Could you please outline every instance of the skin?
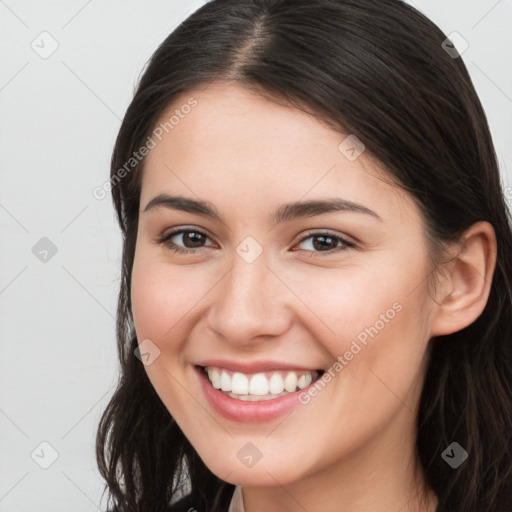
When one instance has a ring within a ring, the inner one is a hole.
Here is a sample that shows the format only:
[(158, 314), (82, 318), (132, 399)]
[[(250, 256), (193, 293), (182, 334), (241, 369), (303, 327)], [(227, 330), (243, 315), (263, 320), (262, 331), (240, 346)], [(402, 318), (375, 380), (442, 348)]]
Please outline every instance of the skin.
[[(246, 512), (309, 511), (390, 512), (435, 511), (435, 495), (427, 492), (427, 506), (422, 505), (417, 487), (423, 487), (423, 476), (414, 454), (416, 413), (423, 382), (430, 337), (463, 329), (479, 316), (487, 301), (496, 255), (495, 233), (489, 223), (474, 224), (453, 252), (454, 258), (444, 268), (434, 297), (426, 285), (430, 269), (423, 219), (412, 197), (396, 186), (366, 151), (352, 162), (337, 148), (345, 136), (303, 111), (267, 100), (233, 83), (216, 82), (179, 96), (161, 118), (166, 119), (192, 96), (199, 102), (148, 154), (142, 181), (139, 222), (132, 279), (132, 308), (138, 341), (149, 339), (161, 350), (158, 358), (145, 369), (159, 396), (207, 466), (221, 479), (242, 486)], [(192, 365), (207, 358), (224, 358), (244, 361), (275, 360), (303, 366), (328, 369), (366, 327), (373, 326), (397, 302), (403, 307), (307, 405), (296, 406), (287, 417), (258, 424), (244, 424), (223, 418), (211, 407), (201, 389)], [(268, 214), (283, 203), (335, 196), (357, 202), (376, 212), (382, 220), (357, 212), (334, 212), (272, 225)], [(143, 212), (150, 199), (163, 192), (209, 201), (216, 207), (226, 224), (200, 215), (160, 207)], [(154, 240), (178, 227), (201, 230), (209, 236), (196, 250), (181, 234), (173, 237), (174, 244), (196, 251), (181, 255)], [(324, 230), (356, 243), (356, 248), (344, 248), (340, 242), (317, 249), (311, 237), (301, 242), (304, 236)], [(247, 263), (235, 250), (248, 235), (254, 238), (264, 251), (253, 263)], [(256, 445), (263, 457), (249, 469), (237, 457), (237, 453), (248, 441)]]

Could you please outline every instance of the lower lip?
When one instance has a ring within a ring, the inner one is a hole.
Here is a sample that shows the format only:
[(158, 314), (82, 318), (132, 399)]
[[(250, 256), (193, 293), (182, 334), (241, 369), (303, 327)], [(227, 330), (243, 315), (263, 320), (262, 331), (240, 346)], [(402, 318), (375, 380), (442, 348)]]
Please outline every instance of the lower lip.
[(316, 381), (305, 388), (281, 397), (259, 401), (248, 401), (238, 400), (230, 397), (213, 387), (201, 368), (194, 367), (199, 376), (202, 389), (212, 407), (221, 415), (226, 418), (235, 421), (245, 423), (258, 423), (272, 420), (280, 417), (295, 407), (302, 404), (299, 400), (299, 394), (307, 392), (309, 387), (314, 385)]

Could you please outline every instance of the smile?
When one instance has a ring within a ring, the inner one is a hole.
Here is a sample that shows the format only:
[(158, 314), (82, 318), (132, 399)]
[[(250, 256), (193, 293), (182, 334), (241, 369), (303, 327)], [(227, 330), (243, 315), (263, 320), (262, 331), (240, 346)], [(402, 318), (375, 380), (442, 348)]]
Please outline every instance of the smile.
[(228, 420), (245, 423), (256, 423), (272, 421), (284, 416), (296, 407), (301, 406), (300, 396), (314, 386), (324, 373), (323, 369), (316, 369), (273, 360), (244, 361), (229, 359), (208, 359), (193, 365), (201, 389), (211, 409)]
[(318, 379), (321, 375), (322, 371), (296, 371), (282, 370), (249, 374), (239, 372), (235, 372), (219, 367), (203, 367), (202, 370), (207, 377), (212, 386), (226, 395), (232, 398), (243, 401), (261, 401), (270, 400), (285, 396), (305, 388)]

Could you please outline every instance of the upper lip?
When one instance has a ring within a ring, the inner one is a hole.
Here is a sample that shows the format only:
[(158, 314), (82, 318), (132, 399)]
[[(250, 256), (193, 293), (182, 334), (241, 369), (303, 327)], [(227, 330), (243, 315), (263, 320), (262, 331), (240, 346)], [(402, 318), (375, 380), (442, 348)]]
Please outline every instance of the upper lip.
[(223, 368), (235, 372), (250, 374), (261, 372), (284, 370), (296, 371), (314, 371), (320, 369), (282, 362), (276, 361), (258, 361), (246, 362), (224, 359), (210, 359), (199, 362), (197, 366)]

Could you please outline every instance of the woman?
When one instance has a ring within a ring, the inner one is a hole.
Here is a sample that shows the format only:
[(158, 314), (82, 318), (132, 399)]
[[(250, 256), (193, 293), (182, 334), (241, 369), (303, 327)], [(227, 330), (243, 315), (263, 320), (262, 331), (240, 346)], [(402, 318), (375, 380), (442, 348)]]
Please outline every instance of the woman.
[(114, 507), (118, 512), (169, 510), (271, 512), (306, 511), (503, 512), (512, 510), (512, 460), (512, 233), (493, 146), (484, 112), (462, 60), (439, 29), (415, 9), (397, 0), (213, 0), (191, 15), (160, 46), (150, 60), (123, 121), (114, 149), (111, 171), (112, 193), (124, 239), (117, 336), (122, 371), (119, 384), (98, 428), (97, 459)]

